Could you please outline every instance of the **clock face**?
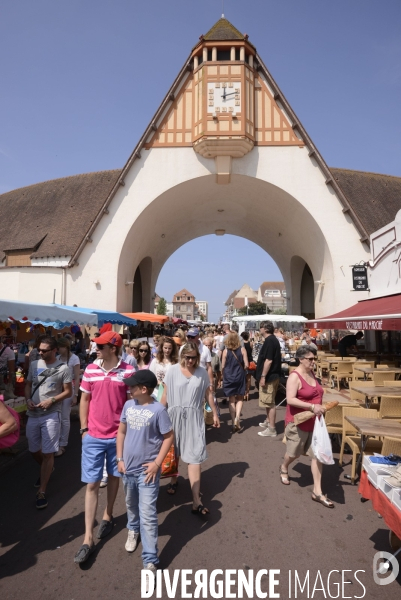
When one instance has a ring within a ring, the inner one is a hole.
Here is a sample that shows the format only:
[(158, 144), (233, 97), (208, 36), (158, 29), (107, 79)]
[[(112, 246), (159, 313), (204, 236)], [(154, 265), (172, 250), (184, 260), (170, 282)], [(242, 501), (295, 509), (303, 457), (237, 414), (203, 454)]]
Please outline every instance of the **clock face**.
[(215, 82), (213, 83), (208, 83), (208, 113), (223, 113), (241, 112), (241, 82)]

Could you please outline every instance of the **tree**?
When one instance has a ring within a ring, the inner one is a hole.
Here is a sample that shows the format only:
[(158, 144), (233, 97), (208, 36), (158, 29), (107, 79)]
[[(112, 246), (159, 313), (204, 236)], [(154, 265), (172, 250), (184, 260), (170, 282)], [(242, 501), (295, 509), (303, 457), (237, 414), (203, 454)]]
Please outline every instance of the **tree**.
[(166, 315), (167, 306), (166, 304), (166, 300), (162, 297), (161, 297), (158, 303), (157, 308), (157, 314), (160, 315)]
[(287, 314), (287, 310), (284, 308), (278, 308), (273, 311), (272, 314), (279, 315), (285, 315)]
[(242, 316), (245, 315), (258, 315), (269, 314), (270, 310), (265, 303), (257, 301), (257, 302), (252, 303), (239, 309), (238, 310), (238, 315)]
[(206, 320), (206, 318), (204, 314), (203, 313), (199, 313), (199, 318), (202, 322)]

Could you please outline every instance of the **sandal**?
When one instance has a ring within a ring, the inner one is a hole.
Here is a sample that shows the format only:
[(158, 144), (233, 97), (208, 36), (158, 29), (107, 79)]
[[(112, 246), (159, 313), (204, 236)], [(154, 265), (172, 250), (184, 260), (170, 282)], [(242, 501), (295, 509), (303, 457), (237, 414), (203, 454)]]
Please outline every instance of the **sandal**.
[(207, 515), (210, 514), (210, 511), (205, 507), (201, 504), (195, 509), (193, 509), (191, 510), (192, 514), (194, 514), (202, 517)]
[(87, 561), (89, 557), (95, 550), (95, 543), (90, 546), (86, 544), (83, 544), (77, 552), (74, 557), (74, 562), (77, 564), (81, 564)]
[(174, 483), (171, 483), (167, 486), (166, 491), (169, 495), (173, 495), (176, 493), (178, 486), (178, 482)]
[(286, 472), (283, 471), (281, 466), (279, 467), (279, 471), (281, 482), (282, 484), (286, 485), (290, 485), (290, 479), (289, 481), (288, 471)]
[(316, 495), (313, 491), (311, 496), (313, 501), (320, 503), (325, 507), (333, 509), (334, 505), (332, 501), (328, 499), (326, 495), (320, 494), (322, 495)]

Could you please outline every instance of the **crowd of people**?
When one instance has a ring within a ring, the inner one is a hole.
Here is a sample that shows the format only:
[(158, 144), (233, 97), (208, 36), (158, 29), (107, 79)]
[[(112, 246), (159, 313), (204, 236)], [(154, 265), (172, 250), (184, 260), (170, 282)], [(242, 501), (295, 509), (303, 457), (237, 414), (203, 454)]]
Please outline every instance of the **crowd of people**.
[[(233, 434), (242, 430), (241, 415), (243, 404), (249, 397), (252, 375), (259, 393), (259, 405), (266, 413), (258, 434), (263, 437), (276, 437), (276, 396), (282, 374), (283, 344), (289, 343), (283, 331), (275, 330), (271, 321), (264, 321), (254, 336), (244, 331), (240, 336), (227, 325), (202, 331), (195, 327), (173, 331), (171, 335), (154, 336), (152, 346), (146, 340), (126, 340), (113, 331), (94, 335), (88, 352), (92, 360), (81, 374), (79, 352), (71, 351), (71, 339), (41, 335), (27, 357), (25, 395), (28, 409), (26, 433), (31, 454), (41, 468), (36, 483), (36, 507), (43, 510), (48, 505), (47, 488), (54, 466), (54, 458), (65, 453), (68, 445), (71, 406), (76, 404), (80, 393), (80, 414), (82, 445), (81, 479), (85, 484), (85, 535), (73, 560), (80, 565), (96, 550), (94, 530), (100, 487), (107, 487), (107, 501), (96, 536), (100, 540), (113, 530), (113, 509), (122, 477), (127, 510), (128, 535), (125, 546), (127, 552), (133, 552), (141, 540), (144, 569), (156, 571), (158, 563), (158, 530), (156, 505), (163, 462), (173, 446), (177, 461), (187, 462), (193, 514), (205, 519), (210, 511), (203, 503), (200, 490), (202, 464), (207, 458), (204, 414), (205, 406), (211, 411), (213, 428), (220, 428), (216, 390), (228, 406)], [(315, 346), (307, 336), (296, 352), (297, 367), (288, 378), (285, 424), (286, 452), (278, 472), (283, 485), (290, 485), (288, 470), (291, 463), (304, 453), (310, 456), (314, 484), (312, 499), (331, 509), (335, 505), (323, 495), (321, 487), (322, 466), (314, 456), (311, 447), (311, 437), (315, 418), (325, 413), (322, 403), (323, 389), (314, 376)], [(313, 417), (298, 427), (294, 422), (294, 416), (301, 411), (312, 411)], [(176, 472), (166, 488), (168, 494), (174, 495), (179, 484)], [(11, 426), (0, 414), (0, 438)]]

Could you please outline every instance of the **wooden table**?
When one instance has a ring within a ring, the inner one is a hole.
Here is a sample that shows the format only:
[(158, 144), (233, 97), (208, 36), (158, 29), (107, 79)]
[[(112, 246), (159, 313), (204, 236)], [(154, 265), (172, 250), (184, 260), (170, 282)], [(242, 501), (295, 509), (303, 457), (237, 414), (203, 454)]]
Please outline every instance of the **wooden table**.
[(345, 416), (345, 418), (361, 435), (361, 452), (360, 452), (356, 468), (357, 472), (360, 467), (362, 460), (364, 451), (366, 447), (369, 437), (375, 436), (396, 438), (401, 440), (401, 423), (390, 419), (371, 419), (355, 416)]
[(361, 394), (365, 395), (365, 405), (368, 409), (370, 405), (370, 400), (374, 397), (388, 396), (397, 397), (401, 398), (401, 387), (391, 386), (376, 386), (372, 384), (371, 386), (365, 387), (353, 385), (353, 389)]
[(369, 374), (378, 373), (385, 373), (389, 372), (389, 373), (393, 372), (397, 374), (401, 374), (401, 368), (394, 367), (390, 367), (387, 369), (381, 369), (370, 367), (365, 367), (359, 364), (358, 365), (357, 367), (355, 364), (355, 369), (364, 373), (364, 378), (366, 381), (368, 373)]

